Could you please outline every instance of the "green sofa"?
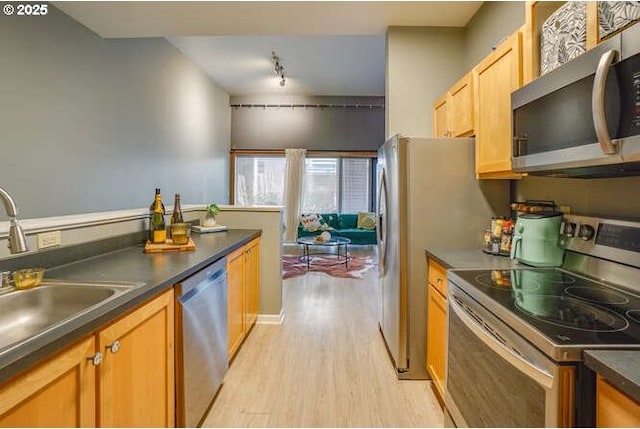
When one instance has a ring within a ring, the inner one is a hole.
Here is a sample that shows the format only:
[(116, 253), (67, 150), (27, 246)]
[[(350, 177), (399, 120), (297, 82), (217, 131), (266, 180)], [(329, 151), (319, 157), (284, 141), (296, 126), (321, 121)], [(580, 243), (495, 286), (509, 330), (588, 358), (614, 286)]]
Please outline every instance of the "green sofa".
[[(350, 239), (352, 244), (357, 244), (361, 245), (370, 244), (376, 244), (377, 240), (376, 229), (361, 229), (357, 228), (358, 214), (346, 214), (328, 213), (321, 215), (324, 220), (332, 229), (328, 229), (332, 236), (342, 236)], [(319, 235), (322, 231), (307, 231), (299, 222), (298, 229), (298, 237)]]

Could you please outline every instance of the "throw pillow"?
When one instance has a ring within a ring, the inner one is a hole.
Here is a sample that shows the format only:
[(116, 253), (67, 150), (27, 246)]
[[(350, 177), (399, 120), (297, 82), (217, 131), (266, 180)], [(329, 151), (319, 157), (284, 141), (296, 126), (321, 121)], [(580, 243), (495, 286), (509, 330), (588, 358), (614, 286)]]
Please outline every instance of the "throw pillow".
[(358, 212), (357, 229), (366, 229), (368, 230), (375, 229), (376, 223), (375, 214), (370, 212)]
[(303, 214), (300, 218), (300, 222), (305, 230), (311, 232), (320, 231), (328, 229), (328, 226), (322, 217), (318, 214)]

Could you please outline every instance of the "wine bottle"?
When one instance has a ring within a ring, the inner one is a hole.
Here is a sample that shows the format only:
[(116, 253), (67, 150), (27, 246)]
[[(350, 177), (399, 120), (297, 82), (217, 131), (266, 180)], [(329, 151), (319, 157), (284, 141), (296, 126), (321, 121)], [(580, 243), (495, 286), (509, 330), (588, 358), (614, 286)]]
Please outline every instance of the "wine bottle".
[(172, 215), (171, 220), (171, 224), (178, 223), (182, 223), (184, 222), (180, 204), (180, 194), (176, 192), (174, 199), (174, 206)]
[(165, 222), (162, 207), (163, 207), (161, 195), (158, 193), (155, 198), (155, 205), (153, 214), (150, 220), (150, 241), (155, 244), (160, 243), (165, 243), (167, 238)]
[[(154, 199), (149, 208), (149, 227), (148, 240), (153, 243), (153, 231), (152, 224), (154, 213), (156, 201), (156, 197), (161, 196), (160, 188), (155, 188), (155, 194)], [(163, 216), (167, 213), (166, 212), (164, 204), (162, 204), (162, 214)]]
[[(155, 208), (155, 197), (158, 197), (156, 196), (161, 195), (161, 192), (160, 188), (155, 188), (155, 195), (154, 199), (149, 208), (150, 217), (153, 213)], [(164, 204), (162, 204), (162, 214), (166, 216), (166, 212)]]

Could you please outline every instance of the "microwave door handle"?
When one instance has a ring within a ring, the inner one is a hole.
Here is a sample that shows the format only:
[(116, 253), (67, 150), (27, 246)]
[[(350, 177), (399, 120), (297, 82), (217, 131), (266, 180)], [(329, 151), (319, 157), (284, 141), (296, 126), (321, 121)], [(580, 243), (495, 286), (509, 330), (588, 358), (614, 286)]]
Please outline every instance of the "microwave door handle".
[(552, 375), (545, 371), (539, 368), (515, 353), (499, 342), (481, 326), (469, 316), (465, 312), (457, 302), (450, 296), (448, 300), (448, 306), (464, 324), (478, 338), (487, 346), (515, 368), (529, 377), (548, 390), (552, 388), (554, 384), (554, 379)]
[(616, 50), (609, 50), (601, 56), (595, 75), (592, 96), (592, 110), (594, 127), (597, 138), (603, 153), (607, 155), (616, 154), (618, 150), (617, 144), (613, 142), (608, 131), (605, 108), (605, 92), (607, 79), (610, 68), (616, 56)]

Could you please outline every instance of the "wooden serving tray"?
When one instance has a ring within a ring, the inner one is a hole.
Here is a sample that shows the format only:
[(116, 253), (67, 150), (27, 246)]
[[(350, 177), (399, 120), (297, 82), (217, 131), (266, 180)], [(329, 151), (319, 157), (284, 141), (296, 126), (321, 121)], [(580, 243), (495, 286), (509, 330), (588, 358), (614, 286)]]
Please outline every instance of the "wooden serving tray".
[(192, 251), (196, 249), (196, 246), (192, 238), (189, 238), (189, 242), (184, 245), (173, 245), (171, 239), (167, 239), (167, 242), (159, 244), (154, 244), (149, 241), (148, 240), (144, 248), (144, 253), (160, 253), (164, 252), (187, 251)]

